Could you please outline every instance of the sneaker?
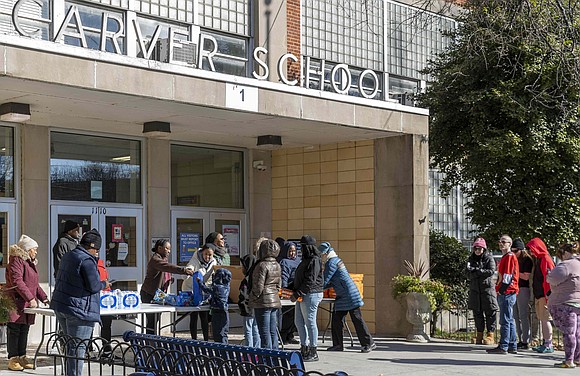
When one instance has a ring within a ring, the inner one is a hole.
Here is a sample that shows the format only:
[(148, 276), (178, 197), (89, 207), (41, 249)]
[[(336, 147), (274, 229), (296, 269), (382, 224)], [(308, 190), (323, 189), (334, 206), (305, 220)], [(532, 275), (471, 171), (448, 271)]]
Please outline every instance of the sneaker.
[(300, 341), (293, 338), (291, 338), (286, 341), (287, 343), (285, 344), (300, 344)]
[(518, 354), (517, 348), (511, 348), (506, 351), (510, 354)]
[(573, 363), (571, 363), (564, 361), (563, 362), (557, 363), (554, 364), (554, 367), (559, 368), (576, 368), (576, 366), (575, 362)]
[(517, 349), (522, 350), (528, 350), (529, 348), (529, 347), (528, 343), (520, 342), (518, 342), (517, 347)]
[(485, 351), (489, 354), (500, 354), (505, 355), (507, 354), (507, 350), (505, 350), (498, 346), (499, 347), (492, 348)]
[(580, 366), (580, 360), (574, 360), (574, 364), (577, 366)]
[(343, 347), (339, 345), (335, 345), (337, 346), (332, 346), (326, 349), (328, 351), (343, 351)]
[(376, 344), (374, 343), (370, 344), (372, 345), (367, 345), (362, 347), (361, 352), (364, 353), (369, 353), (377, 348)]
[(548, 347), (544, 346), (540, 346), (536, 351), (539, 353), (552, 353), (554, 352), (554, 348), (552, 346)]

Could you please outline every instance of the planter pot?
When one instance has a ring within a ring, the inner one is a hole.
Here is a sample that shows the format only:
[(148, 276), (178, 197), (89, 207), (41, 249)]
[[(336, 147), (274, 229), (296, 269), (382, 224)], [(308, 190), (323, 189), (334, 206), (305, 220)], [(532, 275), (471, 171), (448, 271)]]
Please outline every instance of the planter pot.
[(425, 331), (425, 324), (431, 320), (431, 306), (428, 298), (426, 294), (412, 292), (406, 294), (407, 310), (406, 317), (408, 321), (412, 326), (412, 331), (407, 337), (407, 341), (414, 342), (426, 342), (430, 341), (430, 337)]

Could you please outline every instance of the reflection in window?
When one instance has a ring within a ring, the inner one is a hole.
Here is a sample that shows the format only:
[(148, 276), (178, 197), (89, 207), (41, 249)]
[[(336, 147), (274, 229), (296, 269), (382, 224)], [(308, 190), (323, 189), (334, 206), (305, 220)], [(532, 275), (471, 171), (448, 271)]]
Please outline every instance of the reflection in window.
[(14, 197), (14, 132), (13, 128), (7, 127), (0, 127), (0, 197)]
[(90, 201), (126, 203), (141, 204), (141, 186), (140, 145), (139, 141), (93, 136), (81, 135), (53, 132), (51, 136), (51, 196), (53, 200)]
[[(211, 32), (207, 30), (202, 30), (203, 34), (210, 35), (216, 39), (217, 43), (217, 54), (211, 59), (213, 60), (216, 72), (230, 74), (240, 76), (247, 76), (248, 50), (248, 43), (246, 38), (244, 38), (216, 33)], [(212, 50), (214, 46), (211, 40), (206, 39), (204, 43), (204, 49), (208, 51)], [(208, 60), (204, 58), (202, 69), (206, 70), (210, 70)]]
[[(68, 12), (73, 5), (78, 7), (79, 13), (87, 44), (88, 49), (100, 50), (101, 38), (102, 33), (101, 30), (104, 17), (107, 15), (107, 31), (111, 33), (118, 33), (124, 26), (124, 18), (122, 13), (101, 10), (97, 8), (84, 6), (70, 3), (66, 3), (66, 12)], [(124, 40), (125, 34), (123, 29), (117, 40), (119, 45), (120, 51), (116, 51), (111, 38), (107, 38), (105, 49), (107, 51), (121, 54), (125, 53)], [(64, 35), (65, 44), (79, 46), (81, 46), (81, 40), (78, 38)], [(73, 33), (77, 33), (78, 31), (74, 23), (70, 22), (67, 29)]]
[(244, 197), (243, 152), (177, 145), (171, 145), (171, 185), (172, 205), (192, 206), (199, 207), (230, 208), (244, 209)]

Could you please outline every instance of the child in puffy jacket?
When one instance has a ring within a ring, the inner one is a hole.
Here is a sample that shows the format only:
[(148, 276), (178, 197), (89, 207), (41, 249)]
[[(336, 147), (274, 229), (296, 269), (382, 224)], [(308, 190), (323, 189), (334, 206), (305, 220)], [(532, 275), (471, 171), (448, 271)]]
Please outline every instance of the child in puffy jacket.
[(230, 290), (230, 283), (232, 278), (232, 274), (229, 270), (222, 268), (216, 270), (213, 276), (213, 284), (209, 287), (200, 282), (200, 287), (207, 293), (210, 295), (211, 318), (211, 322), (213, 330), (213, 339), (215, 342), (227, 344), (228, 342), (229, 324), (228, 301)]

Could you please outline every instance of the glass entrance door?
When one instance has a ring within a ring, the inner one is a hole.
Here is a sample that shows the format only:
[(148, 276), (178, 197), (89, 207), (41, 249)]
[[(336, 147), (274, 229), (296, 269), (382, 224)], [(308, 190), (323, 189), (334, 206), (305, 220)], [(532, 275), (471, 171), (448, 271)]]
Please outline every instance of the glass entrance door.
[[(51, 206), (51, 246), (54, 245), (62, 231), (66, 220), (72, 220), (82, 225), (81, 234), (95, 227), (102, 236), (102, 245), (100, 251), (100, 258), (104, 260), (111, 280), (117, 280), (112, 288), (124, 290), (137, 291), (143, 279), (143, 241), (144, 243), (142, 209), (133, 209), (97, 206), (93, 207), (77, 206)], [(52, 254), (50, 260), (50, 284), (54, 287), (54, 268)]]
[(0, 283), (5, 283), (5, 271), (2, 269), (6, 267), (9, 257), (8, 252), (10, 245), (16, 243), (18, 239), (16, 233), (15, 204), (5, 203), (0, 203)]

